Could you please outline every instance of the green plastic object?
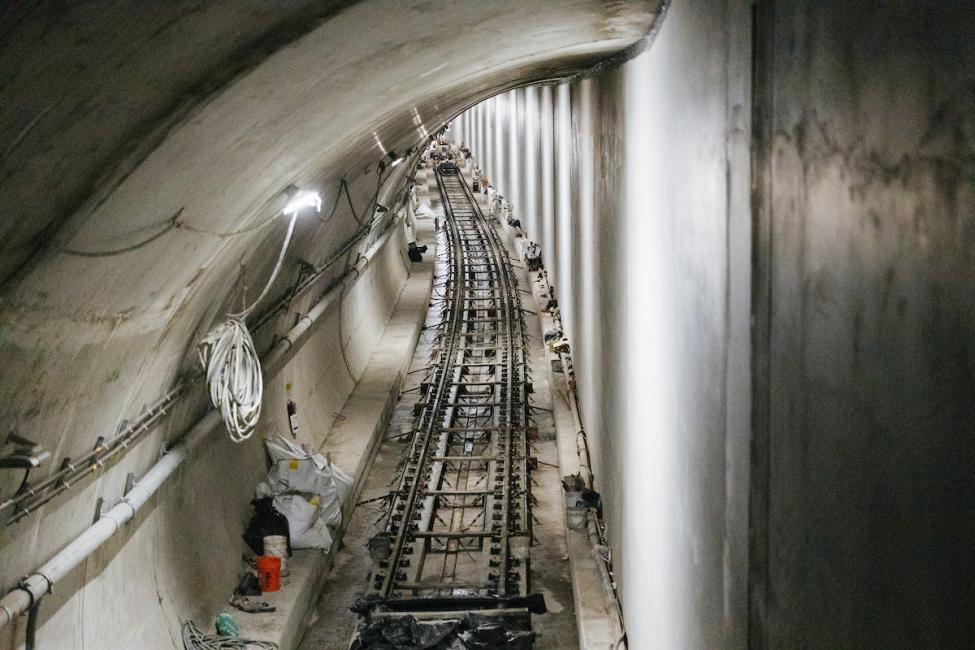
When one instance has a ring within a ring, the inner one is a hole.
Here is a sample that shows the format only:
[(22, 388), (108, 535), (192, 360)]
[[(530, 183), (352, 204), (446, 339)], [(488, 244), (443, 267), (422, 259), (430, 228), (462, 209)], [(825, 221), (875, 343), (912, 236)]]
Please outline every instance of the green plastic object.
[(240, 629), (238, 625), (230, 615), (226, 613), (220, 613), (216, 618), (216, 631), (218, 635), (225, 637), (230, 637), (237, 638), (240, 634)]

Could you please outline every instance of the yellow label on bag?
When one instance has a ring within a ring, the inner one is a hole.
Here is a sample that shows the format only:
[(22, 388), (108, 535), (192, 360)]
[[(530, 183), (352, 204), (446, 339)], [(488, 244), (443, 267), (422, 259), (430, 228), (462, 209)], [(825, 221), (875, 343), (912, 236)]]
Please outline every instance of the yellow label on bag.
[(289, 461), (289, 466), (290, 470), (295, 471), (297, 471), (299, 467), (299, 462), (297, 459), (293, 459)]

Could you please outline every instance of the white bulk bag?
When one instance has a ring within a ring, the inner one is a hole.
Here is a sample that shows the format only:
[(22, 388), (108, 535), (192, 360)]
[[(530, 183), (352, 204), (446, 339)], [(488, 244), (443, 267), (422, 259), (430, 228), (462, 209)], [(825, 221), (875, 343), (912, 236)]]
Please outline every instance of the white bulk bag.
[(341, 512), (342, 506), (351, 491), (352, 479), (334, 464), (329, 463), (324, 455), (309, 452), (288, 440), (279, 436), (277, 441), (266, 440), (266, 444), (269, 454), (274, 461), (268, 474), (267, 481), (257, 486), (257, 497), (273, 496), (291, 492), (299, 492), (318, 496), (322, 511), (322, 516), (326, 524), (336, 526), (341, 523)]
[(332, 544), (332, 539), (328, 529), (321, 516), (320, 508), (306, 500), (303, 496), (294, 494), (287, 494), (274, 497), (273, 502), (274, 508), (286, 517), (288, 521), (292, 549), (319, 548), (327, 552)]

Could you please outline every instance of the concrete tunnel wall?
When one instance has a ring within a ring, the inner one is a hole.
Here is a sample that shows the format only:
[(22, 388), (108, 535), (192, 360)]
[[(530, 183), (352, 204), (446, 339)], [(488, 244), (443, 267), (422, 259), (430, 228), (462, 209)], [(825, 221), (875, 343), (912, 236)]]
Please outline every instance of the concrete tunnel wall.
[(975, 116), (975, 9), (962, 2), (908, 7), (880, 1), (862, 3), (785, 1), (757, 4), (755, 25), (748, 2), (674, 1), (648, 51), (618, 69), (588, 78), (515, 90), (488, 100), (458, 118), (455, 137), (468, 143), (486, 176), (511, 202), (528, 238), (539, 242), (571, 339), (585, 423), (593, 447), (597, 488), (603, 493), (629, 635), (633, 647), (691, 648), (708, 647), (964, 647), (971, 634), (972, 570), (973, 500), (973, 259)]
[[(565, 83), (522, 87), (466, 112), (454, 125), (544, 252), (569, 331), (633, 647), (964, 647), (970, 636), (973, 479), (972, 257), (975, 138), (975, 10), (963, 1), (924, 4), (787, 0), (755, 4), (734, 1), (674, 0), (649, 49), (626, 64)], [(524, 82), (570, 74), (635, 41), (651, 21), (604, 33), (607, 7), (643, 5), (573, 1), (485, 9), (489, 3), (451, 4), (462, 16), (422, 3), (289, 4), (289, 23), (215, 2), (202, 14), (179, 4), (178, 17), (150, 12), (118, 21), (77, 8), (61, 22), (20, 15), (5, 24), (0, 111), (2, 242), (0, 415), (61, 457), (85, 450), (194, 364), (193, 345), (232, 298), (242, 257), (250, 278), (266, 278), (283, 226), (230, 242), (178, 233), (130, 260), (67, 259), (58, 249), (123, 246), (149, 235), (181, 206), (189, 223), (223, 232), (273, 215), (275, 198), (286, 183), (325, 188), (327, 201), (345, 173), (358, 207), (372, 198), (375, 162), (389, 149), (403, 150), (476, 101)], [(263, 470), (258, 446), (235, 447), (217, 433), (140, 516), (43, 601), (41, 647), (178, 647), (177, 619), (210, 616), (226, 595), (237, 559), (213, 551), (238, 545), (251, 489)], [(140, 472), (202, 409), (198, 394), (113, 469), (3, 533), (0, 581), (8, 589), (90, 522), (97, 496), (118, 499), (128, 471)], [(305, 435), (319, 434), (352, 385), (337, 345), (335, 313), (269, 388), (267, 428), (282, 426), (284, 382), (294, 383)], [(383, 258), (345, 307), (350, 367), (357, 373), (396, 291), (400, 262)], [(342, 205), (328, 224), (300, 223), (293, 259), (323, 260), (357, 229)], [(242, 59), (240, 39), (261, 42), (273, 31), (277, 45)], [(0, 647), (20, 647), (24, 620), (0, 633)], [(110, 35), (140, 48), (111, 58)], [(273, 292), (280, 297), (297, 276), (293, 264)], [(428, 74), (449, 58), (446, 78)], [(392, 15), (400, 28), (392, 35), (383, 27)], [(166, 66), (167, 56), (195, 63)], [(60, 88), (50, 106), (36, 103)]]
[(766, 392), (756, 395), (756, 444), (762, 452), (753, 473), (767, 482), (767, 499), (754, 509), (754, 526), (765, 538), (754, 554), (756, 596), (765, 599), (753, 625), (775, 648), (806, 638), (821, 647), (963, 647), (970, 644), (975, 587), (969, 577), (975, 569), (975, 483), (971, 469), (975, 464), (975, 355), (975, 246), (975, 4), (944, 1), (913, 6), (882, 2), (822, 4), (792, 0), (762, 14), (760, 110), (767, 115), (756, 152), (761, 204), (756, 206), (761, 246), (755, 358)]
[[(268, 304), (286, 296), (301, 272), (299, 260), (320, 266), (360, 230), (338, 184), (345, 177), (360, 219), (370, 219), (379, 162), (422, 142), (464, 107), (521, 82), (575, 73), (645, 36), (658, 3), (583, 0), (496, 4), (388, 1), (263, 3), (234, 0), (124, 5), (112, 13), (94, 5), (41, 2), (0, 6), (0, 293), (0, 422), (41, 443), (54, 457), (41, 474), (80, 454), (198, 367), (195, 344), (240, 296), (241, 262), (251, 298), (269, 275), (283, 238), (282, 190), (290, 184), (322, 192), (326, 210), (318, 217), (303, 215)], [(304, 434), (320, 442), (354, 383), (337, 345), (340, 317), (352, 376), (362, 371), (403, 281), (402, 242), (397, 235), (370, 270), (326, 316), (314, 337), (268, 387), (264, 425), (246, 445), (233, 445), (216, 431), (133, 522), (54, 588), (41, 605), (38, 641), (43, 648), (180, 647), (178, 623), (189, 616), (205, 627), (233, 588), (252, 491), (264, 472), (260, 435), (283, 427), (284, 383), (292, 383)], [(120, 498), (129, 471), (139, 477), (156, 459), (162, 442), (172, 442), (198, 418), (205, 405), (202, 388), (179, 400), (164, 422), (118, 462), (3, 532), (0, 549), (0, 587), (11, 589), (91, 523), (99, 496), (111, 506)], [(343, 271), (341, 259), (257, 336), (260, 350), (289, 329)], [(380, 202), (391, 207), (404, 183), (407, 164), (385, 174)], [(25, 618), (0, 631), (0, 647), (22, 648)], [(17, 480), (5, 475), (0, 491), (9, 497)], [(207, 233), (169, 226), (177, 212), (182, 223)]]
[[(40, 648), (182, 647), (180, 625), (183, 620), (207, 621), (224, 607), (240, 570), (241, 535), (250, 516), (254, 487), (266, 469), (261, 439), (290, 431), (284, 406), (289, 392), (299, 406), (297, 441), (318, 448), (331, 430), (382, 332), (407, 276), (406, 242), (402, 225), (396, 222), (385, 245), (359, 279), (326, 309), (312, 336), (293, 359), (267, 382), (263, 417), (251, 441), (238, 446), (230, 441), (222, 429), (212, 432), (210, 443), (201, 447), (160, 491), (155, 507), (146, 509), (43, 601), (37, 640)], [(172, 427), (163, 426), (115, 469), (114, 475), (136, 467), (156, 453)], [(93, 493), (109, 496), (117, 486), (94, 483), (69, 498), (80, 524), (93, 515), (85, 506)], [(0, 647), (18, 648), (26, 618), (3, 631)], [(26, 551), (40, 560), (51, 551), (13, 546), (12, 551)], [(5, 567), (13, 567), (19, 558), (14, 552), (4, 554)], [(49, 524), (43, 532), (54, 537), (61, 531)], [(298, 314), (289, 310), (286, 319)]]
[(572, 347), (583, 419), (591, 443), (596, 487), (602, 494), (630, 644), (636, 648), (745, 647), (747, 627), (747, 541), (749, 369), (748, 345), (750, 276), (748, 135), (749, 131), (750, 12), (743, 2), (674, 2), (647, 51), (621, 66), (580, 80), (517, 89), (487, 100), (453, 121), (452, 136), (467, 143), (485, 175), (511, 203), (528, 239), (538, 241)]

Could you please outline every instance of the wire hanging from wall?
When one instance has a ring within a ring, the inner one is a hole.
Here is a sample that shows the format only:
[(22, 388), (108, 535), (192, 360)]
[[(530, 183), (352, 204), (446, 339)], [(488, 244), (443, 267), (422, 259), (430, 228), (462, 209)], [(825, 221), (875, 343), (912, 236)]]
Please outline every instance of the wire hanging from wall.
[(57, 251), (60, 253), (73, 256), (93, 258), (114, 256), (137, 250), (149, 244), (163, 236), (171, 230), (180, 226), (179, 219), (185, 209), (182, 206), (173, 216), (166, 220), (161, 230), (141, 241), (116, 249), (96, 251), (86, 251), (69, 248), (62, 248)]
[[(228, 314), (227, 319), (208, 334), (198, 346), (199, 357), (205, 371), (211, 405), (219, 410), (232, 440), (240, 443), (250, 437), (260, 417), (263, 397), (263, 379), (260, 360), (244, 319), (266, 296), (282, 267), (285, 254), (291, 240), (298, 212), (305, 207), (314, 207), (317, 213), (321, 212), (322, 203), (320, 195), (313, 192), (297, 192), (282, 213), (291, 217), (287, 233), (276, 264), (266, 285), (255, 301), (240, 313)], [(360, 217), (354, 206), (348, 184), (344, 177), (340, 181), (339, 195), (344, 191), (353, 217), (363, 234), (371, 230), (372, 222), (362, 221), (376, 208), (383, 181), (384, 164), (380, 163), (376, 168), (377, 183), (376, 192)], [(231, 233), (207, 233), (231, 236), (266, 225), (267, 221), (247, 229)], [(337, 196), (333, 207), (325, 221), (333, 217), (341, 196)], [(343, 348), (343, 360), (352, 375), (349, 361)], [(186, 228), (200, 232), (204, 231), (194, 228)]]
[(266, 296), (280, 271), (293, 234), (298, 213), (304, 208), (314, 207), (318, 213), (321, 209), (321, 197), (315, 192), (298, 192), (283, 210), (283, 214), (290, 217), (287, 232), (272, 273), (264, 288), (252, 304), (240, 312), (228, 314), (226, 320), (211, 331), (200, 343), (198, 349), (200, 360), (204, 368), (211, 404), (221, 412), (222, 418), (233, 442), (242, 442), (250, 437), (260, 417), (263, 395), (263, 379), (260, 360), (245, 322), (246, 318)]

